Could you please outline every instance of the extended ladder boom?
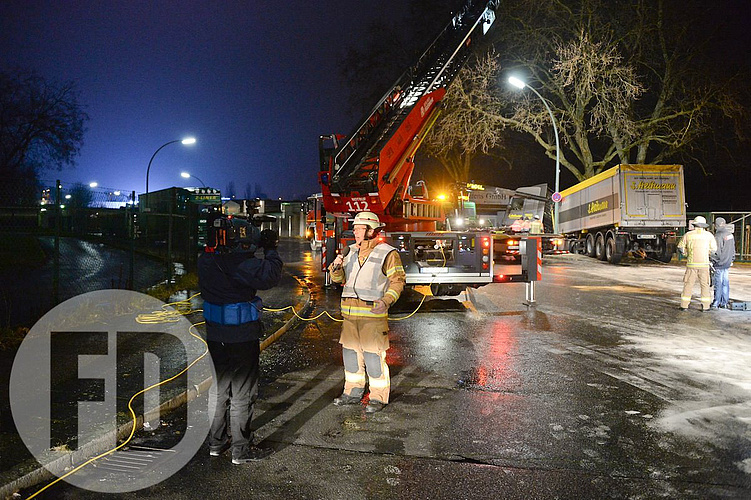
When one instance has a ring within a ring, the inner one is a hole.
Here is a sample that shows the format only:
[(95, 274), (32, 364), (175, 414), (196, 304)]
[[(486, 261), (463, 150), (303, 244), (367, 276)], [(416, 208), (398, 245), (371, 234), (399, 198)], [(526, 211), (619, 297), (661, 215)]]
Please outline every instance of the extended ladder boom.
[[(409, 144), (404, 144), (404, 151), (393, 154), (394, 164), (379, 168), (381, 152), (421, 98), (438, 89), (447, 88), (454, 79), (470, 54), (471, 37), (480, 26), (485, 33), (495, 19), (494, 10), (499, 0), (468, 0), (462, 10), (456, 14), (414, 65), (404, 73), (384, 95), (366, 118), (345, 140), (338, 142), (338, 146), (333, 155), (330, 182), (330, 191), (344, 194), (353, 192), (366, 193), (377, 191), (386, 176), (407, 151)], [(433, 108), (424, 119), (429, 120)], [(441, 100), (442, 93), (435, 101)], [(379, 169), (382, 179), (378, 179)]]

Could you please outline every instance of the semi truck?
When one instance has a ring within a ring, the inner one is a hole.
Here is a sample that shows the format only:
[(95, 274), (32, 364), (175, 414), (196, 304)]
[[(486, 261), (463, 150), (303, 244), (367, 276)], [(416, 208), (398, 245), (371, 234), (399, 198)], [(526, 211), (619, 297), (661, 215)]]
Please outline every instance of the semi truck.
[(678, 230), (686, 225), (684, 177), (682, 165), (639, 165), (621, 164), (604, 171), (561, 192), (562, 198), (559, 209), (559, 230), (564, 236), (569, 252), (584, 254), (616, 265), (628, 253), (669, 263), (676, 249)]
[[(533, 233), (541, 238), (543, 254), (565, 253), (563, 236), (553, 233), (553, 206), (547, 184), (541, 184), (510, 189), (473, 183), (456, 183), (454, 187), (455, 208), (453, 217), (449, 217), (449, 223), (453, 228), (460, 222), (467, 228), (478, 228), (489, 230), (492, 234), (495, 259), (504, 261), (518, 260), (521, 239), (530, 234), (531, 221), (537, 216), (541, 222), (542, 229)], [(526, 225), (522, 224), (523, 220), (528, 221)]]

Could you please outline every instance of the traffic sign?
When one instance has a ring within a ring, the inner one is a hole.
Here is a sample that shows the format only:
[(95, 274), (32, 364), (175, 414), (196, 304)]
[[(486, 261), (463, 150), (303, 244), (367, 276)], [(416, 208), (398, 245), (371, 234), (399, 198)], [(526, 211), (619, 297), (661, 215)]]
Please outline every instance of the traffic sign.
[(562, 201), (562, 195), (558, 192), (554, 192), (551, 197), (552, 201), (556, 203)]

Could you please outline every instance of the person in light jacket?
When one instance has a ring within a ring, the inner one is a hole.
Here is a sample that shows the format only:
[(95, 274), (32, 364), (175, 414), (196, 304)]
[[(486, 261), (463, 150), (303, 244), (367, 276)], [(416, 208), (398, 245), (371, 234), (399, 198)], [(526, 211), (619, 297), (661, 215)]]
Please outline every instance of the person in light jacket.
[(696, 216), (692, 222), (694, 228), (685, 234), (678, 245), (678, 250), (687, 257), (686, 271), (684, 275), (680, 306), (680, 310), (687, 310), (691, 300), (694, 284), (698, 279), (700, 286), (700, 300), (703, 312), (710, 310), (711, 301), (709, 273), (710, 257), (717, 249), (716, 241), (712, 234), (705, 229), (709, 226), (703, 216)]
[(345, 381), (343, 393), (333, 401), (336, 406), (359, 404), (365, 393), (366, 381), (370, 388), (369, 402), (365, 410), (368, 414), (379, 411), (389, 402), (390, 388), (389, 368), (386, 362), (386, 352), (389, 347), (388, 330), (388, 308), (397, 301), (405, 285), (406, 277), (399, 255), (395, 248), (379, 240), (378, 233), (383, 226), (377, 215), (371, 212), (361, 212), (356, 215), (353, 225), (355, 243), (347, 248), (343, 254), (339, 254), (329, 267), (332, 281), (344, 284), (341, 301), (341, 312), (344, 320), (340, 337), (344, 368)]

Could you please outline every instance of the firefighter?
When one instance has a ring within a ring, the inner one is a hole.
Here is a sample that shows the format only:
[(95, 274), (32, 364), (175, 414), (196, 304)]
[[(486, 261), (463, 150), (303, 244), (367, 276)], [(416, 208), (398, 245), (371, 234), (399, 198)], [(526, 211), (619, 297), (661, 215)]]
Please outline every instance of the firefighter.
[(524, 232), (529, 232), (531, 228), (531, 222), (530, 217), (529, 215), (525, 215), (521, 224), (521, 231)]
[(700, 299), (703, 311), (709, 311), (711, 301), (709, 272), (710, 256), (718, 249), (714, 236), (705, 229), (708, 225), (704, 216), (697, 216), (692, 221), (694, 229), (686, 233), (678, 244), (678, 250), (687, 257), (686, 271), (684, 275), (684, 284), (681, 299), (680, 310), (687, 310), (691, 300), (694, 283), (698, 279), (700, 286)]
[[(199, 287), (204, 300), (203, 311), (206, 322), (206, 338), (216, 375), (209, 392), (210, 409), (214, 409), (209, 437), (209, 456), (217, 457), (232, 448), (232, 463), (237, 465), (263, 459), (273, 451), (254, 446), (251, 425), (254, 403), (258, 395), (260, 338), (264, 329), (259, 316), (263, 306), (256, 294), (257, 289), (270, 289), (279, 283), (283, 264), (276, 249), (278, 237), (276, 233), (268, 229), (262, 232), (242, 219), (224, 219), (229, 235), (227, 244), (200, 256), (198, 262)], [(255, 258), (257, 247), (263, 247), (264, 259)]]
[(534, 218), (530, 225), (530, 229), (529, 230), (530, 234), (541, 234), (545, 231), (543, 231), (543, 226), (539, 215), (534, 215)]
[(373, 413), (381, 410), (389, 402), (390, 384), (389, 368), (386, 362), (386, 352), (389, 347), (388, 330), (388, 308), (399, 298), (405, 283), (405, 275), (399, 255), (394, 247), (379, 241), (377, 236), (383, 226), (377, 215), (371, 212), (359, 212), (353, 222), (355, 242), (344, 255), (339, 254), (329, 267), (332, 280), (337, 283), (344, 283), (341, 302), (341, 310), (344, 320), (340, 337), (344, 367), (345, 381), (343, 393), (333, 401), (336, 406), (359, 404), (364, 395), (367, 380), (370, 391), (369, 401), (365, 412)]

